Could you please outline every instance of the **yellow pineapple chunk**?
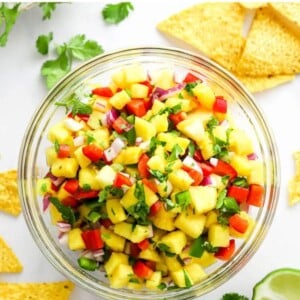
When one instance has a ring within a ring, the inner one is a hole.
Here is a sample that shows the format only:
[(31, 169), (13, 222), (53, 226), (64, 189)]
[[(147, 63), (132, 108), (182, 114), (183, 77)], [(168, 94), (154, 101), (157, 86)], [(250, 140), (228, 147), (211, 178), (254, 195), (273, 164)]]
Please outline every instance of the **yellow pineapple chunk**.
[(57, 142), (60, 144), (71, 144), (73, 140), (71, 132), (66, 127), (65, 129), (64, 122), (62, 121), (57, 123), (50, 128), (48, 132), (48, 138), (52, 143)]
[(215, 247), (227, 247), (229, 244), (230, 237), (229, 232), (229, 227), (227, 226), (222, 225), (218, 224), (212, 224), (208, 229), (208, 240), (214, 248)]
[(133, 83), (130, 88), (131, 96), (133, 98), (138, 98), (143, 99), (147, 98), (149, 89), (146, 85), (137, 83)]
[(178, 230), (176, 230), (163, 236), (158, 244), (158, 246), (162, 244), (163, 244), (164, 247), (166, 245), (168, 248), (168, 252), (177, 254), (181, 253), (182, 250), (186, 244), (187, 240), (186, 236), (182, 231)]
[(232, 166), (237, 172), (239, 176), (244, 176), (248, 177), (251, 171), (251, 164), (249, 160), (244, 156), (238, 155), (232, 155), (231, 160), (230, 158), (230, 163)]
[(174, 73), (172, 70), (168, 69), (162, 69), (157, 75), (155, 79), (154, 77), (155, 86), (159, 87), (163, 89), (167, 89), (171, 88), (175, 85), (174, 78)]
[(176, 215), (177, 214), (171, 211), (166, 211), (164, 207), (161, 209), (160, 209), (156, 215), (150, 218), (153, 223), (157, 228), (168, 231), (173, 231), (175, 228), (174, 223), (174, 219)]
[(125, 251), (124, 250), (126, 241), (125, 238), (122, 237), (116, 234), (112, 231), (102, 226), (101, 229), (101, 237), (105, 244), (107, 246), (114, 251), (119, 252)]
[(192, 110), (196, 108), (197, 105), (192, 101), (191, 101), (188, 99), (184, 99), (172, 97), (169, 97), (165, 102), (166, 107), (172, 108), (176, 106), (176, 107), (179, 106), (182, 108), (179, 110), (186, 112), (192, 111)]
[(184, 268), (189, 275), (193, 283), (193, 284), (197, 283), (201, 281), (207, 277), (207, 275), (204, 270), (199, 264), (196, 263), (192, 263), (188, 265), (184, 267)]
[(116, 93), (109, 99), (109, 103), (115, 108), (119, 110), (121, 110), (125, 105), (131, 101), (131, 99), (127, 92), (124, 90), (121, 91)]
[(64, 182), (59, 188), (59, 189), (56, 194), (55, 197), (61, 201), (66, 198), (70, 196), (70, 192), (69, 194), (64, 188), (65, 184)]
[(58, 157), (57, 158), (57, 153), (54, 147), (48, 147), (46, 150), (46, 162), (49, 167), (51, 167), (54, 162)]
[(160, 256), (159, 255), (156, 250), (153, 249), (153, 247), (148, 247), (147, 249), (143, 250), (139, 253), (139, 258), (156, 262), (160, 262), (161, 260)]
[(248, 183), (251, 184), (257, 184), (264, 185), (265, 181), (264, 174), (264, 165), (262, 161), (254, 160), (253, 161), (249, 161), (251, 168), (248, 178)]
[(208, 212), (215, 208), (217, 200), (217, 191), (215, 187), (207, 186), (191, 186), (189, 190), (190, 191), (191, 199), (191, 203), (194, 209), (196, 214), (200, 214)]
[(85, 244), (81, 236), (82, 231), (81, 230), (80, 228), (73, 228), (75, 229), (71, 229), (68, 233), (68, 245), (69, 249), (74, 251), (77, 250), (81, 250), (85, 249)]
[(176, 187), (177, 188), (181, 190), (187, 190), (191, 185), (194, 181), (189, 175), (187, 172), (181, 169), (176, 169), (170, 173), (168, 178), (174, 188)]
[(188, 119), (184, 120), (177, 124), (177, 129), (188, 137), (192, 139), (198, 144), (202, 141), (204, 133), (204, 129), (202, 121), (198, 118), (186, 118)]
[(125, 211), (120, 203), (120, 200), (118, 199), (108, 199), (106, 202), (106, 209), (108, 217), (111, 221), (111, 222), (115, 224), (123, 221), (127, 219), (127, 217)]
[(123, 222), (119, 223), (117, 223), (114, 227), (114, 232), (119, 235), (129, 240), (134, 243), (138, 243), (151, 236), (152, 234), (152, 226), (148, 226), (138, 225), (132, 226), (134, 225), (129, 223)]
[(127, 264), (119, 264), (113, 272), (109, 277), (110, 285), (113, 288), (117, 288), (115, 289), (126, 287), (129, 282), (130, 278), (130, 277), (133, 273), (133, 270), (131, 266)]
[(142, 138), (143, 141), (147, 141), (149, 140), (156, 135), (156, 130), (155, 126), (151, 123), (141, 118), (137, 117), (135, 117), (135, 126), (136, 136)]
[(80, 187), (84, 188), (87, 184), (92, 190), (100, 190), (101, 186), (98, 180), (96, 180), (96, 170), (91, 168), (81, 168), (79, 171), (79, 176), (78, 174), (79, 179), (79, 183)]
[(246, 155), (254, 153), (254, 149), (252, 141), (245, 131), (236, 128), (230, 133), (229, 138), (229, 142), (230, 150), (240, 155)]
[(116, 224), (115, 223), (114, 229), (113, 229), (116, 234), (129, 240), (131, 239), (131, 237), (133, 230), (133, 224), (125, 222), (121, 222)]
[(88, 130), (87, 134), (90, 134), (94, 139), (93, 143), (94, 143), (103, 149), (104, 149), (108, 148), (110, 144), (109, 137), (110, 136), (109, 132), (110, 131), (106, 128), (101, 127), (96, 129), (95, 130), (90, 132)]
[(147, 80), (147, 75), (146, 71), (142, 65), (138, 64), (131, 64), (133, 65), (126, 66), (124, 69), (124, 78), (126, 83), (129, 84), (135, 83), (142, 82)]
[(49, 205), (49, 209), (51, 221), (52, 224), (55, 225), (57, 224), (57, 222), (63, 221), (62, 215), (61, 214), (57, 209), (51, 202)]
[(159, 115), (155, 115), (150, 119), (151, 124), (153, 124), (155, 128), (157, 133), (161, 132), (165, 132), (168, 131), (169, 122), (168, 121), (168, 114), (166, 113)]
[(83, 146), (81, 146), (74, 151), (74, 155), (78, 163), (81, 168), (85, 168), (90, 165), (91, 161), (89, 158), (84, 155), (82, 150)]
[(118, 163), (127, 165), (134, 164), (138, 163), (139, 159), (142, 154), (142, 150), (140, 147), (134, 146), (130, 146), (121, 150), (118, 156), (114, 159), (114, 163)]
[(124, 69), (120, 69), (122, 70), (118, 70), (117, 72), (113, 73), (111, 77), (113, 84), (114, 85), (117, 87), (122, 88), (126, 88), (127, 86), (126, 81), (125, 83)]
[[(101, 127), (101, 119), (102, 119), (104, 114), (101, 112), (97, 111), (93, 111), (92, 114), (90, 114), (87, 124), (90, 128), (94, 129), (94, 130)], [(107, 104), (107, 101), (106, 102)]]
[(202, 140), (201, 139), (200, 143), (197, 143), (201, 150), (201, 153), (204, 159), (207, 160), (213, 156), (214, 156), (215, 152), (213, 147), (213, 143), (208, 132), (204, 132)]
[(214, 210), (210, 211), (209, 211), (206, 216), (206, 220), (205, 225), (206, 228), (210, 227), (210, 225), (217, 223), (218, 223), (218, 215), (216, 211)]
[(215, 100), (215, 95), (213, 91), (210, 86), (203, 84), (205, 83), (200, 83), (192, 89), (193, 93), (197, 98), (197, 99), (201, 104), (204, 108), (206, 108), (210, 110), (212, 110)]
[(158, 100), (154, 100), (151, 110), (152, 115), (154, 116), (156, 115), (166, 107), (164, 103), (165, 102), (162, 102)]
[(36, 185), (36, 190), (38, 194), (43, 196), (44, 195), (47, 193), (53, 192), (52, 191), (52, 187), (51, 189), (52, 183), (52, 182), (50, 178), (48, 177), (46, 178), (41, 178), (37, 180)]
[(112, 252), (112, 253), (108, 260), (104, 265), (104, 268), (108, 276), (109, 276), (116, 270), (118, 266), (122, 264), (124, 265), (128, 265), (128, 259), (129, 259), (128, 255), (127, 255), (123, 253)]
[(217, 260), (213, 253), (210, 253), (206, 251), (204, 251), (200, 258), (194, 257), (192, 257), (193, 262), (200, 264), (201, 266), (205, 268), (215, 263)]
[(116, 176), (116, 172), (111, 166), (107, 165), (105, 165), (97, 172), (96, 176), (96, 180), (97, 180), (99, 184), (101, 189), (102, 189), (109, 185), (112, 185)]
[(147, 163), (147, 166), (152, 170), (157, 170), (161, 172), (165, 172), (166, 165), (166, 161), (165, 158), (157, 155), (151, 156)]
[(51, 168), (51, 172), (54, 176), (59, 177), (73, 178), (76, 177), (77, 172), (78, 168), (78, 164), (76, 159), (74, 158), (59, 158), (52, 164)]
[(163, 256), (164, 260), (165, 263), (169, 271), (174, 271), (178, 270), (182, 268), (182, 266), (178, 259), (177, 260), (176, 256), (169, 256), (164, 254)]
[(165, 149), (170, 152), (171, 152), (173, 148), (177, 145), (181, 148), (181, 154), (185, 153), (186, 150), (190, 142), (190, 140), (186, 138), (180, 137), (172, 133), (159, 133), (157, 136), (158, 140), (164, 142), (166, 142)]
[(151, 277), (147, 280), (146, 281), (146, 288), (153, 290), (158, 290), (158, 287), (161, 282), (162, 276), (161, 272), (157, 271), (156, 271), (152, 273)]
[(179, 287), (185, 288), (186, 287), (190, 287), (194, 284), (191, 277), (187, 271), (183, 268), (182, 268), (175, 271), (171, 271), (170, 273), (171, 277), (176, 285)]

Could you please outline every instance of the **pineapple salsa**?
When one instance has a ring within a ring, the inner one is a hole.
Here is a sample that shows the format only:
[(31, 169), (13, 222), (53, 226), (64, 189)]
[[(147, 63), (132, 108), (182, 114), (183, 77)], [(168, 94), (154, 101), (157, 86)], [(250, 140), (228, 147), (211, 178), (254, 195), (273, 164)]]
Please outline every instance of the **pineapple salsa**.
[(38, 180), (37, 188), (43, 199), (43, 209), (49, 211), (52, 222), (58, 229), (58, 236), (61, 243), (78, 254), (78, 263), (81, 268), (90, 271), (104, 272), (112, 288), (120, 288), (161, 290), (175, 288), (189, 288), (207, 277), (207, 267), (220, 261), (229, 260), (235, 252), (236, 239), (247, 237), (253, 228), (255, 222), (247, 213), (249, 206), (262, 206), (264, 193), (263, 163), (255, 153), (254, 143), (246, 133), (235, 124), (230, 114), (227, 100), (221, 95), (216, 95), (211, 87), (191, 72), (187, 72), (180, 81), (175, 79), (174, 72), (168, 69), (159, 70), (151, 78), (142, 65), (128, 65), (112, 75), (110, 81), (104, 86), (94, 84), (87, 87), (88, 92), (83, 96), (76, 92), (69, 98), (56, 104), (67, 109), (67, 115), (49, 129), (48, 136), (51, 146), (46, 149), (46, 159), (49, 170), (45, 177)]

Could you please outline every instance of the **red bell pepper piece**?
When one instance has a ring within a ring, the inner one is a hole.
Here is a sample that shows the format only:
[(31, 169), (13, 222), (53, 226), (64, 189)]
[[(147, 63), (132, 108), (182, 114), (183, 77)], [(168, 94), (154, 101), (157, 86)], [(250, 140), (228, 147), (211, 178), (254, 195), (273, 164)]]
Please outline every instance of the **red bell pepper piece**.
[(128, 128), (129, 124), (123, 117), (119, 116), (113, 123), (112, 126), (115, 131), (120, 134), (122, 134), (123, 133), (125, 128)]
[(183, 81), (185, 83), (189, 83), (201, 80), (196, 76), (189, 72), (190, 73), (187, 73)]
[(217, 96), (214, 103), (213, 107), (213, 111), (217, 113), (225, 113), (223, 114), (227, 113), (227, 100), (222, 97), (218, 96)]
[(78, 200), (89, 199), (93, 198), (97, 198), (98, 197), (99, 191), (93, 190), (85, 191), (81, 189), (80, 189), (72, 196)]
[(203, 174), (205, 177), (209, 175), (213, 172), (214, 167), (209, 164), (204, 162), (200, 162), (199, 165), (201, 167)]
[(71, 149), (70, 145), (64, 144), (60, 144), (59, 147), (57, 154), (58, 158), (66, 158), (70, 156)]
[(219, 259), (224, 260), (229, 260), (232, 256), (235, 250), (235, 240), (233, 239), (231, 239), (228, 247), (220, 247), (218, 251), (216, 252), (214, 256)]
[(184, 165), (183, 164), (182, 169), (188, 173), (190, 177), (194, 180), (192, 184), (192, 186), (197, 186), (202, 182), (203, 178), (203, 173), (198, 171), (194, 169), (189, 167), (189, 166)]
[(156, 192), (157, 194), (158, 190), (156, 183), (152, 180), (145, 178), (143, 178), (142, 181), (142, 183), (152, 190), (155, 194)]
[(249, 224), (247, 220), (243, 218), (238, 214), (233, 214), (229, 219), (229, 224), (232, 228), (240, 233), (245, 233), (247, 229)]
[(105, 219), (100, 219), (100, 224), (104, 226), (106, 228), (108, 228), (113, 225), (113, 224), (109, 218)]
[(68, 196), (70, 197), (67, 197), (61, 200), (61, 203), (66, 206), (68, 206), (74, 208), (78, 206), (80, 204), (79, 201), (77, 201), (74, 197)]
[(113, 96), (113, 92), (112, 92), (111, 88), (107, 87), (100, 87), (96, 88), (92, 90), (92, 94), (104, 97), (108, 97), (108, 98)]
[(133, 114), (138, 117), (141, 117), (145, 115), (147, 110), (146, 111), (145, 102), (143, 99), (133, 99), (128, 103), (126, 104), (126, 108), (129, 113)]
[(185, 112), (181, 111), (179, 112), (174, 114), (170, 114), (169, 117), (171, 121), (172, 121), (175, 126), (179, 123), (187, 118), (187, 114)]
[(152, 216), (156, 215), (162, 208), (163, 206), (163, 202), (158, 200), (158, 201), (155, 202), (155, 203), (151, 205), (149, 215)]
[(130, 243), (130, 256), (135, 257), (133, 258), (137, 258), (138, 257), (140, 252), (141, 252), (141, 249), (139, 248), (137, 243)]
[(142, 84), (148, 87), (148, 96), (150, 96), (151, 95), (153, 90), (153, 86), (150, 81), (147, 80), (139, 83)]
[(148, 260), (145, 260), (144, 263), (146, 265), (152, 270), (154, 271), (156, 268), (156, 262)]
[(103, 150), (98, 146), (94, 144), (89, 144), (85, 146), (82, 149), (83, 154), (93, 162), (95, 162), (99, 160), (103, 157)]
[(150, 242), (148, 239), (144, 239), (144, 240), (138, 243), (137, 242), (138, 247), (142, 250), (147, 250), (145, 249), (149, 248), (150, 244)]
[(249, 188), (232, 185), (228, 189), (227, 196), (235, 198), (237, 201), (237, 202), (241, 203), (246, 201), (248, 197), (249, 189)]
[(73, 194), (78, 190), (79, 186), (79, 181), (76, 179), (70, 179), (68, 180), (67, 180), (63, 187), (68, 193)]
[(153, 270), (149, 267), (143, 262), (139, 260), (133, 265), (133, 271), (137, 277), (145, 279), (149, 279), (152, 275), (153, 274)]
[(86, 230), (81, 233), (81, 235), (86, 247), (86, 249), (91, 250), (96, 250), (100, 249), (104, 247), (104, 243), (101, 237), (101, 233), (99, 229), (89, 229), (91, 230)]
[(204, 160), (201, 152), (198, 148), (194, 153), (193, 158), (198, 162), (202, 162)]
[(250, 184), (249, 188), (249, 192), (247, 200), (247, 204), (255, 206), (260, 207), (263, 205), (263, 198), (265, 190), (263, 186), (258, 184)]
[(231, 180), (237, 176), (237, 171), (228, 163), (220, 159), (219, 158), (216, 165), (213, 169), (212, 172), (218, 175), (223, 176), (229, 176), (230, 181)]
[(148, 169), (147, 163), (149, 160), (150, 159), (147, 154), (143, 153), (140, 158), (138, 162), (138, 171), (142, 179), (143, 178), (149, 178), (150, 176), (149, 167)]
[(113, 184), (114, 186), (120, 188), (124, 185), (128, 186), (132, 186), (132, 182), (131, 182), (130, 178), (119, 172), (120, 173), (117, 173)]
[(90, 115), (88, 114), (77, 114), (76, 116), (80, 118), (82, 121), (87, 122), (88, 122)]

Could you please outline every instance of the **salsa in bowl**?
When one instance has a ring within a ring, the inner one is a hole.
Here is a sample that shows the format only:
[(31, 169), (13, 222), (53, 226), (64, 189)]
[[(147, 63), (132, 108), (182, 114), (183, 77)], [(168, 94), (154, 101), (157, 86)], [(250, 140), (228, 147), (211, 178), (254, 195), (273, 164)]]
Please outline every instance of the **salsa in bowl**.
[(236, 80), (221, 68), (201, 57), (175, 49), (141, 48), (120, 51), (101, 56), (86, 63), (60, 82), (49, 94), (39, 109), (27, 131), (21, 152), (20, 164), (21, 192), (27, 223), (38, 245), (49, 260), (70, 279), (99, 296), (108, 295), (111, 299), (168, 298), (183, 299), (204, 294), (227, 280), (245, 264), (261, 243), (271, 221), (276, 207), (278, 171), (276, 151), (273, 139), (263, 117), (251, 97)]

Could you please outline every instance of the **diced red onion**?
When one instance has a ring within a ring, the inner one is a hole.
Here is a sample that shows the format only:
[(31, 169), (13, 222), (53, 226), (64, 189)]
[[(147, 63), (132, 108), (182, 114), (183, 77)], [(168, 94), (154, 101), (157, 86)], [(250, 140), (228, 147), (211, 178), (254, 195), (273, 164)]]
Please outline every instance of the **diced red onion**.
[(85, 138), (83, 135), (78, 135), (80, 136), (76, 136), (73, 140), (73, 143), (75, 147), (78, 147), (84, 144)]
[(99, 250), (95, 250), (92, 252), (95, 259), (96, 258), (104, 255), (104, 250), (102, 249), (97, 249)]
[(247, 156), (248, 160), (257, 160), (258, 158), (257, 154), (256, 153), (252, 153), (248, 155)]
[(113, 142), (110, 147), (105, 150), (104, 153), (105, 157), (107, 161), (112, 161), (120, 152), (125, 146), (125, 143), (121, 138), (117, 137)]
[(186, 156), (183, 161), (183, 164), (193, 169), (202, 174), (203, 174), (202, 168), (199, 165), (195, 159), (190, 156)]
[(211, 157), (209, 161), (212, 166), (216, 167), (218, 163), (218, 159), (213, 157), (212, 158)]
[(192, 258), (188, 257), (184, 258), (183, 261), (184, 265), (187, 265), (191, 263), (192, 262)]
[(105, 115), (106, 115), (106, 120), (107, 126), (112, 126), (112, 125), (117, 118), (118, 118), (118, 114), (117, 109), (116, 111), (113, 107), (112, 109), (108, 111)]
[(54, 180), (52, 180), (52, 183), (57, 187), (58, 187), (64, 182), (65, 178), (66, 177), (58, 177)]
[(180, 83), (175, 86), (169, 89), (163, 89), (158, 87), (157, 86), (153, 92), (152, 97), (153, 100), (159, 99), (160, 100), (164, 100), (172, 96), (173, 96), (181, 91), (185, 86), (185, 84), (184, 83)]
[(87, 250), (87, 249), (85, 250), (80, 253), (80, 257), (86, 257), (84, 258), (94, 259), (94, 256), (92, 251), (91, 250)]
[(59, 243), (63, 245), (67, 245), (68, 241), (68, 235), (69, 234), (65, 233), (60, 232), (58, 237)]
[(45, 212), (48, 208), (50, 204), (49, 198), (50, 196), (49, 195), (45, 195), (43, 198), (43, 212)]
[(71, 230), (71, 225), (68, 223), (61, 221), (57, 222), (56, 224), (58, 228), (59, 232), (65, 233)]
[(213, 185), (213, 180), (211, 176), (209, 175), (207, 176), (205, 176), (202, 181), (201, 184), (203, 186), (208, 186)]

